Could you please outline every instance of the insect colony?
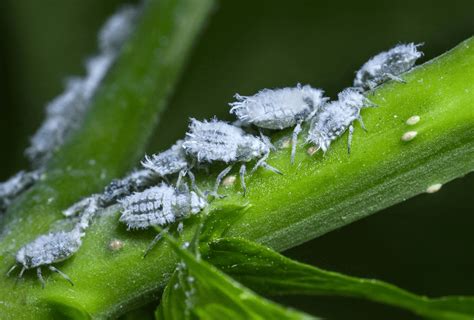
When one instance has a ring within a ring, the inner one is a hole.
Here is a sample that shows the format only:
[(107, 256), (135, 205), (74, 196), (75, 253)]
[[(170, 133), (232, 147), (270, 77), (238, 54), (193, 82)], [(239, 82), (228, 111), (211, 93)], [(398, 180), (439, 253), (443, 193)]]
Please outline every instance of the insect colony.
[[(247, 163), (255, 162), (251, 174), (260, 167), (278, 174), (282, 173), (266, 162), (274, 147), (265, 134), (255, 135), (246, 129), (252, 126), (258, 129), (277, 130), (292, 128), (290, 162), (294, 162), (297, 143), (304, 123), (310, 124), (305, 142), (326, 153), (332, 142), (348, 131), (348, 151), (350, 152), (354, 121), (358, 121), (364, 127), (360, 113), (361, 109), (376, 106), (363, 94), (389, 80), (404, 82), (399, 75), (411, 69), (422, 54), (414, 44), (402, 44), (375, 56), (365, 63), (356, 74), (353, 87), (343, 90), (335, 101), (329, 101), (323, 90), (314, 88), (308, 85), (277, 89), (264, 89), (251, 96), (235, 95), (236, 102), (230, 103), (230, 113), (236, 115), (237, 121), (231, 124), (215, 119), (201, 121), (194, 119), (190, 120), (189, 130), (183, 139), (178, 141), (169, 150), (143, 158), (140, 169), (135, 170), (123, 178), (112, 181), (101, 194), (96, 194), (82, 200), (62, 212), (66, 218), (77, 217), (78, 221), (70, 231), (62, 231), (42, 235), (20, 248), (16, 254), (16, 264), (9, 270), (8, 275), (20, 265), (19, 278), (27, 269), (36, 269), (38, 279), (45, 284), (40, 268), (44, 267), (59, 274), (73, 285), (72, 279), (51, 264), (66, 260), (79, 250), (84, 236), (99, 209), (116, 204), (120, 207), (121, 215), (119, 220), (130, 229), (142, 229), (155, 226), (164, 228), (163, 233), (170, 226), (202, 211), (212, 199), (221, 197), (218, 193), (219, 185), (236, 164), (240, 164), (240, 182), (244, 197), (246, 192), (245, 178), (247, 171)], [(47, 108), (49, 115), (44, 125), (33, 138), (33, 144), (26, 152), (33, 158), (40, 157), (39, 163), (56, 148), (44, 142), (65, 140), (65, 134), (70, 128), (55, 126), (56, 122), (67, 123), (68, 114), (78, 115), (69, 110), (79, 107), (84, 110), (84, 100), (89, 98), (95, 90), (120, 46), (130, 32), (130, 26), (137, 14), (132, 8), (125, 8), (108, 21), (100, 34), (102, 54), (90, 61), (89, 75), (84, 81), (76, 80), (69, 84), (69, 90)], [(0, 185), (0, 210), (6, 208), (13, 198), (40, 178), (40, 169), (32, 173), (22, 172)], [(207, 167), (215, 163), (228, 165), (217, 177), (213, 190), (202, 191), (197, 187), (192, 169)], [(145, 254), (158, 242), (161, 236), (161, 231), (147, 249)], [(186, 176), (192, 184), (190, 188), (185, 180)], [(85, 90), (87, 94), (76, 97)]]

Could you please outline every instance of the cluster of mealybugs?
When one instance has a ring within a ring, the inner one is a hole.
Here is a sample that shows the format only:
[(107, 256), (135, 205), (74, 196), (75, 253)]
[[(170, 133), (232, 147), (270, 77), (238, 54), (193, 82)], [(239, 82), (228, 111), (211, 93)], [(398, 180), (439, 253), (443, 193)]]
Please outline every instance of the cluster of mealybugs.
[[(328, 101), (322, 89), (315, 89), (308, 85), (271, 90), (266, 88), (252, 96), (235, 95), (236, 101), (231, 103), (230, 113), (237, 117), (237, 123), (231, 124), (215, 119), (201, 121), (190, 119), (189, 131), (168, 150), (144, 158), (140, 168), (121, 179), (112, 181), (101, 194), (91, 196), (78, 202), (63, 212), (66, 217), (79, 216), (79, 220), (71, 231), (63, 231), (40, 236), (20, 249), (16, 256), (17, 264), (22, 266), (20, 277), (26, 269), (36, 268), (38, 277), (44, 286), (41, 267), (46, 266), (72, 283), (68, 276), (51, 265), (67, 259), (79, 249), (85, 232), (98, 209), (117, 204), (121, 212), (120, 221), (130, 229), (140, 229), (159, 226), (163, 230), (155, 237), (146, 250), (145, 256), (168, 229), (170, 225), (179, 222), (178, 230), (183, 227), (180, 221), (205, 209), (210, 198), (220, 197), (217, 188), (236, 162), (240, 164), (240, 178), (244, 197), (246, 191), (245, 176), (247, 171), (246, 163), (256, 161), (251, 173), (260, 167), (281, 174), (279, 170), (269, 165), (267, 160), (273, 148), (269, 138), (260, 131), (260, 135), (255, 135), (245, 129), (249, 126), (254, 126), (260, 130), (281, 130), (293, 127), (290, 162), (294, 162), (297, 141), (304, 122), (309, 124), (306, 141), (326, 153), (332, 142), (348, 130), (348, 151), (350, 152), (354, 121), (358, 121), (364, 130), (360, 109), (376, 106), (363, 93), (389, 80), (403, 81), (399, 76), (411, 68), (422, 55), (417, 49), (419, 45), (408, 44), (397, 46), (372, 58), (357, 72), (353, 87), (342, 90), (335, 101)], [(229, 165), (217, 177), (213, 190), (202, 192), (196, 185), (192, 170), (214, 164), (220, 163)], [(33, 178), (22, 173), (10, 180), (19, 181), (14, 187), (10, 181), (0, 185), (0, 205), (4, 205), (23, 189), (32, 183)], [(114, 36), (105, 36), (111, 29), (102, 33), (101, 43), (105, 50), (119, 42)], [(190, 179), (191, 189), (184, 180), (186, 176)], [(109, 23), (122, 26), (118, 19)], [(175, 186), (170, 183), (171, 179), (175, 179)]]

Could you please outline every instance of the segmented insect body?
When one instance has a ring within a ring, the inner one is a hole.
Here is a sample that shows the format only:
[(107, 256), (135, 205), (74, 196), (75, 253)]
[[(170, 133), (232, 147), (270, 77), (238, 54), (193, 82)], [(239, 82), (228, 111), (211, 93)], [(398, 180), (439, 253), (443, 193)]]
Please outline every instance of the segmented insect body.
[(208, 205), (206, 200), (193, 191), (189, 191), (186, 185), (178, 189), (164, 183), (147, 189), (142, 192), (133, 194), (119, 201), (122, 206), (122, 214), (119, 220), (128, 226), (128, 229), (141, 229), (153, 226), (160, 226), (165, 227), (161, 232), (157, 234), (146, 250), (144, 256), (146, 256), (154, 246), (161, 239), (163, 232), (167, 232), (169, 225), (175, 222), (183, 220), (188, 217), (199, 212)]
[(0, 184), (0, 212), (6, 209), (14, 198), (31, 186), (33, 183), (39, 179), (40, 175), (39, 171), (35, 171), (29, 172), (21, 171), (6, 181)]
[(422, 44), (415, 45), (413, 42), (408, 44), (400, 44), (389, 50), (378, 54), (365, 63), (357, 73), (354, 82), (354, 87), (359, 87), (365, 90), (372, 89), (381, 84), (389, 80), (393, 80), (403, 82), (403, 80), (398, 76), (411, 69), (417, 60), (424, 54), (416, 49)]
[[(21, 278), (25, 270), (36, 268), (37, 270), (37, 275), (43, 287), (45, 283), (42, 276), (41, 267), (46, 265), (52, 271), (59, 273), (62, 276), (69, 282), (73, 284), (70, 278), (52, 265), (51, 264), (66, 260), (79, 250), (82, 243), (82, 238), (84, 234), (78, 227), (69, 232), (65, 232), (63, 231), (40, 236), (33, 241), (22, 247), (16, 254), (16, 262), (22, 266), (19, 276)], [(9, 273), (15, 269), (17, 265), (15, 265), (10, 269)]]
[(327, 104), (321, 112), (313, 119), (308, 133), (307, 142), (313, 143), (319, 148), (326, 152), (332, 141), (339, 137), (349, 128), (348, 145), (348, 151), (350, 152), (353, 130), (353, 121), (358, 120), (365, 131), (360, 112), (363, 107), (376, 106), (355, 88), (348, 88), (339, 93), (338, 100)]
[(40, 236), (31, 242), (19, 249), (16, 255), (16, 264), (8, 271), (7, 276), (19, 265), (23, 266), (18, 276), (21, 278), (24, 272), (27, 270), (36, 268), (37, 276), (44, 288), (45, 282), (42, 275), (41, 267), (46, 266), (50, 270), (59, 274), (73, 286), (72, 280), (65, 274), (51, 264), (60, 262), (69, 258), (79, 250), (82, 244), (82, 239), (85, 234), (86, 229), (90, 226), (90, 221), (99, 208), (97, 202), (98, 198), (96, 194), (78, 202), (63, 212), (67, 216), (71, 216), (76, 214), (80, 214), (80, 218), (72, 230), (55, 232)]
[(119, 201), (123, 209), (120, 221), (126, 224), (129, 229), (141, 229), (153, 226), (165, 226), (185, 218), (192, 214), (200, 212), (207, 204), (205, 200), (193, 191), (190, 191), (186, 188), (179, 190), (162, 182), (160, 185), (149, 188), (139, 193), (135, 193), (120, 200)]
[(142, 166), (156, 173), (159, 177), (163, 177), (180, 172), (189, 168), (189, 166), (187, 158), (183, 148), (183, 140), (178, 140), (171, 148), (163, 152), (149, 156), (145, 156), (145, 159), (141, 162)]
[[(281, 174), (278, 170), (265, 163), (272, 147), (268, 138), (263, 136), (257, 137), (246, 133), (240, 128), (236, 127), (215, 119), (201, 122), (195, 119), (191, 119), (190, 129), (184, 142), (183, 147), (187, 154), (194, 158), (197, 162), (202, 163), (224, 162), (227, 163), (242, 162), (246, 162), (259, 159), (252, 171), (261, 166), (274, 172)], [(242, 186), (245, 192), (246, 191), (244, 177), (246, 170), (245, 163), (241, 167), (240, 173)], [(224, 176), (221, 172), (218, 176), (214, 193), (217, 194), (217, 188)], [(229, 173), (230, 167), (224, 169), (223, 173)]]
[(121, 179), (116, 179), (107, 185), (104, 191), (100, 196), (100, 202), (102, 206), (106, 206), (114, 204), (118, 199), (122, 198), (131, 194), (134, 192), (142, 191), (156, 182), (158, 178), (154, 172), (148, 169), (143, 169), (134, 171), (125, 177)]
[(327, 100), (323, 95), (323, 91), (319, 89), (315, 89), (308, 85), (302, 86), (299, 84), (293, 88), (284, 88), (271, 90), (265, 89), (252, 96), (242, 96), (238, 94), (235, 95), (237, 102), (230, 103), (231, 108), (230, 113), (235, 114), (240, 122), (245, 125), (252, 124), (260, 128), (280, 130), (294, 126), (292, 141), (291, 161), (293, 163), (296, 149), (296, 144), (298, 135), (301, 131), (301, 124), (312, 117)]

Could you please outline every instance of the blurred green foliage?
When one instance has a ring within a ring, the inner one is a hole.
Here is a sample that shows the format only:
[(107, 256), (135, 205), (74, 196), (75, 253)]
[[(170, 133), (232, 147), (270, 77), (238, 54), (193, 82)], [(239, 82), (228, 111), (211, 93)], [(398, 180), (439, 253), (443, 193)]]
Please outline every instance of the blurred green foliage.
[[(372, 55), (399, 42), (424, 42), (425, 60), (435, 57), (472, 35), (474, 28), (474, 1), (460, 0), (447, 2), (423, 0), (414, 2), (407, 0), (384, 2), (372, 0), (348, 1), (258, 1), (242, 0), (221, 2), (194, 52), (150, 146), (153, 151), (165, 148), (184, 134), (189, 116), (200, 118), (216, 115), (220, 118), (229, 118), (227, 104), (235, 92), (250, 94), (261, 88), (291, 85), (300, 82), (324, 88), (331, 97), (351, 83), (356, 69)], [(291, 250), (286, 255), (328, 269), (358, 276), (372, 277), (387, 281), (412, 291), (432, 295), (474, 295), (472, 226), (474, 221), (471, 197), (474, 190), (474, 174), (448, 184), (436, 195), (422, 195)], [(22, 154), (30, 136), (42, 121), (44, 105), (62, 90), (62, 80), (71, 75), (84, 74), (83, 61), (96, 50), (96, 32), (103, 21), (123, 0), (104, 1), (80, 0), (64, 1), (4, 0), (0, 5), (0, 143), (2, 151), (0, 162), (0, 181), (4, 179), (28, 165)], [(356, 318), (407, 319), (408, 315), (393, 309), (354, 300), (334, 298), (298, 298), (282, 301), (303, 310), (333, 319)]]

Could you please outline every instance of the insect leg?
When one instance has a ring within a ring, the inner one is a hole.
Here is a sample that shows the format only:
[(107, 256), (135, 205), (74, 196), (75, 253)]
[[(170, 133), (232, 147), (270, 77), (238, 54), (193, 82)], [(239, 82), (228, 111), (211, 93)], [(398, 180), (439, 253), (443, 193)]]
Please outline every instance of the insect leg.
[(258, 160), (254, 167), (252, 168), (251, 173), (252, 175), (260, 166), (264, 166), (263, 165), (267, 159), (269, 155), (269, 153), (266, 153), (262, 158)]
[(283, 174), (281, 171), (274, 167), (270, 165), (265, 162), (263, 162), (261, 166), (264, 168), (273, 172), (280, 175), (284, 175)]
[(60, 275), (73, 286), (74, 286), (74, 284), (70, 278), (69, 276), (68, 276), (64, 273), (55, 267), (50, 265), (51, 266), (48, 266), (49, 269), (54, 272), (58, 273)]
[(216, 197), (217, 198), (219, 198), (224, 197), (218, 194), (218, 189), (224, 177), (229, 173), (232, 168), (232, 165), (229, 165), (229, 166), (219, 173), (217, 177), (212, 195)]
[(177, 227), (177, 231), (179, 234), (183, 234), (182, 233), (184, 229), (184, 225), (182, 221), (180, 222), (179, 223)]
[(167, 227), (166, 227), (159, 232), (148, 246), (144, 253), (143, 257), (144, 259), (153, 248), (161, 239), (162, 238), (164, 233), (167, 232), (169, 228)]
[(39, 280), (41, 283), (42, 288), (44, 289), (45, 285), (45, 282), (42, 275), (41, 268), (42, 267), (38, 267), (37, 270), (37, 276)]
[(348, 154), (350, 154), (351, 150), (352, 137), (354, 129), (353, 125), (352, 124), (349, 126), (348, 141)]
[(406, 83), (406, 81), (399, 77), (393, 74), (389, 73), (385, 73), (384, 75), (388, 77), (388, 78), (397, 82), (404, 83)]
[(12, 272), (17, 268), (17, 264), (14, 264), (8, 271), (6, 274), (7, 277), (9, 277), (11, 273)]
[(23, 266), (18, 276), (18, 278), (22, 278), (24, 271), (25, 273), (26, 267)]
[(190, 169), (187, 173), (187, 174), (189, 177), (191, 182), (191, 186), (192, 188), (200, 197), (205, 198), (207, 198), (206, 197), (203, 193), (197, 186), (196, 184), (195, 177), (191, 170)]
[(360, 114), (357, 118), (358, 121), (362, 129), (366, 132), (367, 132), (367, 130), (365, 126), (362, 118)]
[(266, 161), (269, 155), (269, 153), (267, 153), (259, 160), (253, 168), (251, 172), (253, 174), (258, 167), (263, 167), (266, 169), (278, 174), (283, 175), (283, 173), (282, 172), (266, 163)]
[(180, 170), (179, 173), (176, 184), (176, 188), (179, 189), (181, 185), (183, 177), (185, 176), (187, 172), (183, 169), (184, 170)]
[(246, 172), (246, 165), (244, 164), (242, 164), (239, 171), (240, 175), (240, 180), (243, 191), (243, 195), (245, 198), (246, 192), (245, 176)]
[(291, 145), (291, 159), (290, 161), (292, 165), (294, 162), (296, 150), (298, 136), (302, 129), (301, 128), (302, 120), (299, 120), (296, 125), (293, 131)]

